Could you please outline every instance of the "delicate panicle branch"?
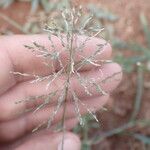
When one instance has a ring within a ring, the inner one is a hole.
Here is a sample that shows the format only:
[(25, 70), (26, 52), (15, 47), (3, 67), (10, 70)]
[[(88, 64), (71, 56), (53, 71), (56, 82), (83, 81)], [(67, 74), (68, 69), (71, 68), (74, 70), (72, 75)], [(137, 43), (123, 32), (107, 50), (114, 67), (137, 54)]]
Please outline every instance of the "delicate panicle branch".
[(33, 112), (34, 113), (35, 113), (39, 110), (48, 105), (54, 96), (56, 96), (56, 95), (58, 91), (57, 91), (50, 93), (44, 100), (44, 102), (37, 107)]
[(51, 92), (48, 94), (41, 95), (37, 96), (31, 96), (26, 98), (22, 100), (16, 100), (15, 104), (16, 102), (16, 104), (23, 103), (27, 102), (25, 103), (29, 102), (33, 102), (39, 100), (39, 99), (47, 102), (49, 99), (49, 102), (51, 98), (55, 96), (58, 92), (60, 90), (55, 90), (57, 91)]
[(96, 116), (95, 112), (88, 107), (90, 106), (88, 106), (80, 100), (79, 99), (80, 104), (86, 108), (89, 114), (91, 114), (94, 119), (98, 122), (99, 122), (99, 121)]
[(86, 93), (88, 93), (86, 94), (92, 96), (92, 94), (88, 89), (88, 80), (85, 78), (81, 77), (80, 73), (76, 71), (77, 78), (82, 87), (84, 88), (85, 92)]
[(51, 80), (47, 83), (46, 88), (47, 91), (48, 89), (52, 83), (53, 82), (61, 75), (62, 75), (62, 73), (64, 69), (63, 67), (61, 70), (56, 73), (55, 72)]
[(47, 124), (47, 121), (45, 121), (43, 122), (37, 126), (37, 127), (32, 130), (32, 132), (35, 132)]
[(52, 116), (51, 114), (49, 120), (48, 118), (47, 128), (49, 128), (50, 127), (53, 120), (55, 116), (59, 110), (61, 106), (65, 100), (65, 96), (66, 92), (65, 93), (66, 89), (64, 88), (61, 93), (59, 99), (58, 97), (57, 105), (54, 110), (52, 114)]
[(77, 68), (77, 70), (79, 70), (86, 65), (89, 64), (96, 66), (101, 66), (101, 65), (96, 63), (96, 61), (97, 61), (95, 57), (98, 55), (100, 55), (103, 51), (103, 49), (106, 44), (106, 43), (102, 44), (98, 44), (97, 47), (96, 51), (92, 52), (94, 53), (90, 55), (90, 56), (85, 58), (86, 57), (84, 57), (80, 55), (80, 57), (82, 57), (83, 59), (83, 60), (76, 64)]
[(80, 111), (79, 104), (79, 99), (74, 91), (72, 91), (73, 100), (72, 98), (74, 105), (75, 113), (76, 113), (81, 126), (85, 125), (84, 124)]

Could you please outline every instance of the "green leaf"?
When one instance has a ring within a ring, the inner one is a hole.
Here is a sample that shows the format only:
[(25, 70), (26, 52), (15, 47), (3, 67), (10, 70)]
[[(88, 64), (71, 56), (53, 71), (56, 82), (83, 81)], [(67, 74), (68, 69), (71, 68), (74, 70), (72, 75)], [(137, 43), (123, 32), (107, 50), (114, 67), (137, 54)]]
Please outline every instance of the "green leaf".
[(128, 44), (124, 41), (118, 38), (114, 38), (113, 36), (113, 39), (112, 44), (114, 48), (119, 49), (126, 49), (128, 46)]
[(100, 8), (93, 4), (89, 4), (87, 7), (90, 11), (91, 12), (99, 19), (104, 19), (108, 21), (112, 21), (112, 22), (117, 20), (118, 18), (118, 16), (107, 10)]
[(128, 50), (132, 51), (136, 53), (136, 56), (134, 53), (134, 56), (127, 57), (123, 56), (122, 51), (121, 54), (117, 54), (117, 57), (116, 55), (115, 59), (118, 63), (122, 64), (124, 69), (129, 73), (132, 71), (133, 71), (134, 65), (138, 62), (146, 62), (150, 60), (150, 52), (148, 48), (144, 46), (139, 43), (135, 42), (128, 42), (128, 43), (119, 39), (115, 38), (114, 39), (112, 43), (112, 44), (114, 48), (127, 51)]
[(142, 62), (146, 60), (147, 60), (147, 59), (145, 55), (140, 55), (142, 56), (138, 55), (140, 56), (125, 57), (123, 55), (119, 55), (115, 57), (115, 61), (121, 64), (122, 64), (123, 67), (126, 72), (131, 73), (129, 72), (133, 71), (133, 69), (134, 65), (138, 62)]
[(144, 14), (141, 14), (140, 17), (140, 21), (145, 35), (146, 39), (148, 43), (148, 47), (150, 48), (150, 32), (147, 19)]
[(40, 3), (40, 0), (32, 0), (31, 3), (31, 12), (35, 12), (37, 9)]
[(137, 134), (133, 134), (134, 138), (136, 138), (136, 139), (141, 141), (142, 143), (150, 145), (150, 137), (140, 134), (136, 133)]
[(81, 150), (91, 150), (91, 146), (85, 143), (83, 143), (82, 146)]

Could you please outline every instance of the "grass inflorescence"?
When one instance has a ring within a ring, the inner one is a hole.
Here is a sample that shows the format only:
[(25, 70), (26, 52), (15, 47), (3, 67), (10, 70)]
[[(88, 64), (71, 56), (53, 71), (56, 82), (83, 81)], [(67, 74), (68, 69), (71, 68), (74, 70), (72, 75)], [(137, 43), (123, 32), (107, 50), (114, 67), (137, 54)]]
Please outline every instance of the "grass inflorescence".
[[(60, 13), (62, 20), (61, 24), (53, 18), (50, 19), (49, 24), (46, 24), (44, 30), (48, 35), (49, 42), (50, 44), (51, 50), (42, 45), (35, 41), (29, 45), (24, 45), (27, 49), (35, 54), (35, 57), (39, 57), (45, 60), (43, 63), (54, 71), (49, 75), (43, 76), (32, 74), (16, 72), (12, 74), (19, 75), (28, 77), (31, 76), (34, 78), (30, 84), (34, 84), (45, 81), (49, 81), (45, 87), (47, 94), (38, 96), (34, 96), (21, 100), (16, 100), (16, 104), (25, 103), (30, 103), (31, 101), (35, 101), (42, 98), (42, 102), (34, 108), (30, 110), (26, 110), (27, 112), (32, 110), (34, 114), (35, 113), (40, 110), (49, 105), (54, 97), (57, 101), (57, 105), (51, 114), (49, 114), (49, 118), (43, 122), (33, 129), (33, 133), (43, 127), (50, 128), (53, 121), (55, 117), (61, 108), (63, 108), (62, 119), (60, 125), (60, 129), (65, 133), (65, 121), (68, 97), (72, 100), (70, 100), (74, 105), (74, 110), (81, 126), (84, 126), (84, 121), (81, 115), (80, 110), (80, 106), (85, 107), (88, 113), (98, 122), (95, 112), (81, 100), (76, 92), (72, 87), (71, 78), (76, 75), (78, 83), (81, 85), (87, 95), (92, 96), (92, 94), (89, 88), (93, 88), (101, 95), (107, 95), (107, 91), (104, 91), (102, 87), (101, 88), (101, 83), (105, 82), (109, 80), (120, 73), (119, 72), (107, 77), (105, 80), (100, 81), (100, 79), (91, 78), (81, 75), (81, 70), (87, 65), (91, 65), (95, 67), (101, 67), (105, 63), (110, 63), (112, 60), (99, 60), (95, 58), (103, 52), (104, 46), (108, 43), (106, 42), (102, 44), (98, 43), (96, 48), (90, 56), (86, 57), (85, 58), (83, 54), (85, 53), (84, 49), (88, 41), (96, 37), (101, 37), (101, 33), (103, 30), (103, 28), (95, 27), (92, 26), (92, 21), (93, 15), (88, 16), (85, 20), (81, 22), (81, 18), (83, 15), (83, 10), (81, 6), (78, 8), (64, 8)], [(54, 83), (61, 76), (65, 73), (66, 79), (56, 90), (49, 92)], [(55, 36), (60, 40), (62, 49), (61, 50), (57, 48), (53, 40)], [(65, 65), (61, 57), (62, 53), (66, 53), (68, 62)], [(85, 40), (82, 43), (78, 44), (76, 42), (79, 36), (84, 36)], [(56, 62), (60, 69), (56, 71), (55, 66)], [(49, 64), (46, 60), (47, 59), (51, 60)], [(77, 57), (80, 57), (80, 60), (76, 60)], [(62, 148), (63, 150), (63, 143)]]

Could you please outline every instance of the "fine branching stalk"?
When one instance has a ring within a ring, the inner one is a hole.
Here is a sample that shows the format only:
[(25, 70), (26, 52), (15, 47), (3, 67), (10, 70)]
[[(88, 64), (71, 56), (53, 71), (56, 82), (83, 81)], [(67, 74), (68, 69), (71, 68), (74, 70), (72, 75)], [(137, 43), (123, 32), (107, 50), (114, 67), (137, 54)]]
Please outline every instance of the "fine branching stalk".
[[(44, 58), (45, 60), (44, 64), (48, 67), (55, 71), (49, 75), (43, 76), (18, 72), (11, 72), (14, 74), (28, 77), (31, 76), (34, 78), (30, 84), (34, 84), (45, 81), (49, 81), (48, 82), (45, 89), (48, 94), (30, 97), (22, 100), (16, 100), (16, 104), (23, 103), (28, 103), (36, 101), (39, 99), (42, 99), (42, 102), (35, 108), (25, 111), (32, 111), (35, 113), (40, 110), (49, 105), (53, 99), (57, 100), (57, 104), (51, 115), (49, 113), (49, 118), (37, 126), (33, 131), (34, 132), (41, 128), (45, 127), (50, 128), (56, 115), (61, 108), (63, 108), (61, 127), (63, 132), (62, 145), (62, 150), (63, 150), (65, 130), (65, 121), (67, 106), (67, 102), (70, 98), (74, 106), (74, 110), (80, 123), (83, 127), (84, 123), (80, 111), (81, 106), (86, 108), (88, 113), (93, 116), (94, 119), (98, 122), (97, 118), (94, 111), (81, 100), (76, 92), (72, 87), (71, 78), (74, 76), (78, 77), (76, 79), (81, 86), (84, 90), (87, 95), (92, 96), (92, 92), (88, 89), (94, 88), (100, 95), (107, 95), (107, 91), (104, 91), (101, 85), (120, 73), (121, 72), (114, 73), (113, 75), (109, 76), (103, 80), (94, 78), (90, 78), (83, 75), (81, 70), (87, 65), (91, 65), (99, 68), (105, 63), (110, 63), (112, 60), (99, 60), (95, 58), (103, 52), (103, 49), (107, 42), (103, 44), (99, 43), (96, 48), (90, 56), (86, 57), (83, 55), (81, 55), (85, 53), (85, 47), (88, 41), (95, 37), (101, 37), (100, 34), (103, 29), (96, 27), (92, 27), (92, 14), (85, 20), (81, 22), (81, 19), (83, 15), (82, 11), (82, 7), (77, 8), (66, 8), (61, 12), (62, 24), (58, 22), (58, 20), (51, 19), (50, 24), (45, 25), (44, 30), (48, 33), (48, 37), (50, 44), (51, 50), (44, 46), (36, 42), (31, 43), (31, 45), (25, 45), (26, 48), (34, 53), (36, 57)], [(66, 79), (60, 86), (57, 90), (49, 92), (52, 86), (54, 82), (60, 77), (62, 77), (63, 74), (65, 74)], [(60, 39), (62, 50), (58, 49), (54, 42), (54, 38), (55, 36)], [(64, 64), (61, 58), (61, 53), (66, 53), (67, 58), (68, 62)], [(79, 36), (83, 36), (87, 38), (81, 43), (77, 42)], [(60, 67), (59, 72), (55, 67), (56, 63)], [(48, 58), (51, 63), (47, 63)], [(81, 59), (77, 61), (77, 60), (80, 56)]]

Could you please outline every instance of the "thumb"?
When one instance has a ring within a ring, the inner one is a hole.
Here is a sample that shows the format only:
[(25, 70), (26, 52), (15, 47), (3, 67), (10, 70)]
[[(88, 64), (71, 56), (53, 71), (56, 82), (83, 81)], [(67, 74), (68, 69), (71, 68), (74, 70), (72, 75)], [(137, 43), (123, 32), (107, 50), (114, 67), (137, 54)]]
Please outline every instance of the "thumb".
[[(63, 133), (60, 132), (60, 133), (49, 134), (47, 133), (41, 135), (41, 134), (34, 136), (30, 137), (32, 138), (27, 138), (21, 145), (17, 146), (15, 150), (42, 150), (62, 150), (62, 145)], [(64, 139), (63, 150), (80, 150), (81, 148), (81, 144), (80, 140), (78, 136), (70, 132), (66, 132), (64, 136)]]

